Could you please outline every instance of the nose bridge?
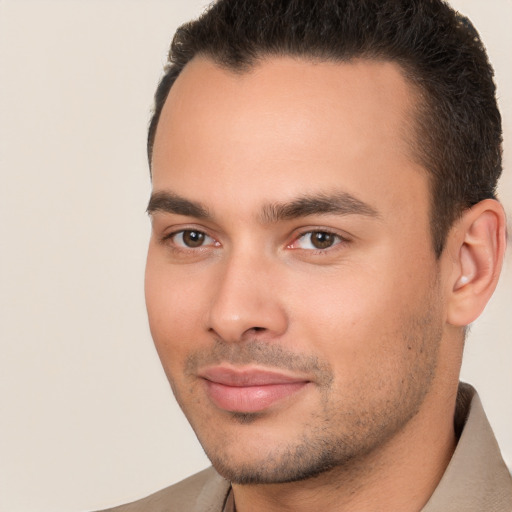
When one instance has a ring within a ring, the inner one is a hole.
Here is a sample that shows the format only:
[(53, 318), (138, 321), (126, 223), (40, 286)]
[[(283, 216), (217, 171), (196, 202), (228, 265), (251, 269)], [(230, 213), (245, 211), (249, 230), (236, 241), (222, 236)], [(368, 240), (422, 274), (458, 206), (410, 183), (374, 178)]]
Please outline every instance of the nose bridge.
[(225, 341), (236, 342), (249, 335), (258, 336), (275, 337), (284, 332), (287, 327), (287, 320), (284, 305), (280, 303), (278, 290), (272, 285), (277, 273), (276, 263), (259, 252), (241, 249), (232, 251), (230, 255), (222, 262), (222, 269), (217, 277), (216, 286), (210, 307), (208, 328)]

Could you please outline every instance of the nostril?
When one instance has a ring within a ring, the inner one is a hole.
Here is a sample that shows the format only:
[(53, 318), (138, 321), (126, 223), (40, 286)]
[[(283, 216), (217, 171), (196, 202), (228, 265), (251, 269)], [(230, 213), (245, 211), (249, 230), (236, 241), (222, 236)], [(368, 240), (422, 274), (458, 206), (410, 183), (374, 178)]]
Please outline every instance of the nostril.
[(248, 337), (253, 336), (259, 333), (267, 331), (267, 329), (263, 327), (254, 327), (247, 329), (243, 335), (245, 337), (250, 336)]

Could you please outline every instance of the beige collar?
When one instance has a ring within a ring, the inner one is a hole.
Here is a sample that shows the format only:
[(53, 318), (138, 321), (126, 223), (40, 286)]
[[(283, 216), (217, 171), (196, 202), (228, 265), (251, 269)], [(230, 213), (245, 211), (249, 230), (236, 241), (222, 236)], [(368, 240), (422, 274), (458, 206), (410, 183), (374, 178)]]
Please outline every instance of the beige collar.
[[(512, 512), (512, 478), (501, 456), (499, 448), (476, 391), (469, 384), (460, 383), (455, 418), (455, 430), (460, 437), (454, 454), (438, 486), (428, 502), (421, 512), (481, 512), (485, 511), (500, 512)], [(233, 495), (230, 489), (223, 512), (236, 512)]]

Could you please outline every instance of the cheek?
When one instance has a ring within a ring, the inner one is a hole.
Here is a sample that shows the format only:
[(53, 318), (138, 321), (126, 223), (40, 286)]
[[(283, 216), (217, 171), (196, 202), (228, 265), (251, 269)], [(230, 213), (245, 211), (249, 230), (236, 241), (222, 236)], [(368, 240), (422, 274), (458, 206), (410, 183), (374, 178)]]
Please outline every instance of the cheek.
[(145, 283), (145, 297), (150, 329), (158, 353), (165, 367), (176, 364), (185, 357), (185, 351), (198, 341), (197, 329), (201, 324), (203, 313), (202, 300), (204, 300), (204, 287), (194, 279), (187, 278), (186, 272), (174, 272), (169, 265), (159, 262), (156, 258), (152, 258), (150, 251), (146, 268)]
[(387, 361), (395, 365), (397, 360), (408, 356), (406, 326), (409, 319), (422, 315), (422, 309), (425, 305), (425, 299), (419, 291), (425, 288), (410, 278), (407, 271), (403, 266), (390, 263), (385, 268), (368, 265), (363, 267), (342, 269), (337, 275), (327, 276), (312, 283), (305, 278), (304, 287), (309, 292), (300, 294), (303, 300), (296, 302), (297, 309), (293, 312), (295, 337), (304, 343), (303, 349), (314, 349), (320, 357), (337, 367), (343, 379), (352, 380), (373, 365), (373, 370), (377, 372), (382, 368), (382, 361)]

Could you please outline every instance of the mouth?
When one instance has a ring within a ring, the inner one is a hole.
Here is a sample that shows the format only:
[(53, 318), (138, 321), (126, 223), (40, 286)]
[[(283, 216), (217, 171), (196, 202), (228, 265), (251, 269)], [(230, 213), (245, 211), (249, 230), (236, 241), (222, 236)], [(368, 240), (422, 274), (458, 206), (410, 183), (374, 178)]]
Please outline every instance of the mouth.
[(292, 376), (273, 371), (251, 368), (234, 368), (226, 366), (208, 367), (199, 373), (199, 377), (204, 380), (208, 396), (217, 407), (229, 412), (248, 413), (260, 412), (279, 402), (286, 400), (306, 387), (311, 382), (303, 377)]

